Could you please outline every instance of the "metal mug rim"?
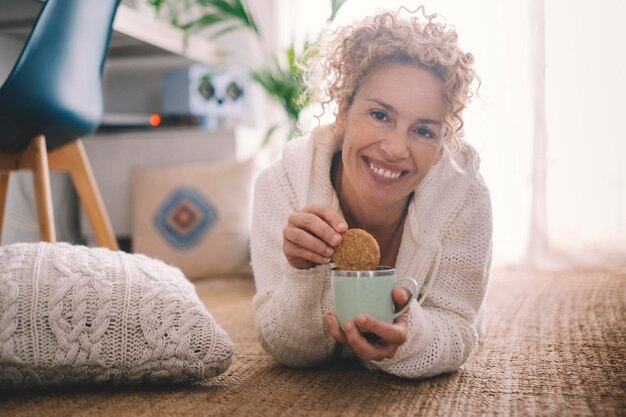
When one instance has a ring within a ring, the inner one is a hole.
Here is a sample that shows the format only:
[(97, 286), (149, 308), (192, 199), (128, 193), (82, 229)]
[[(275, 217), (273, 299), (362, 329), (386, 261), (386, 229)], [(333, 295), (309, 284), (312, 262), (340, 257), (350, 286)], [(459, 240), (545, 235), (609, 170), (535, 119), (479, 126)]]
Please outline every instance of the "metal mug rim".
[(386, 266), (378, 266), (376, 270), (361, 270), (357, 271), (351, 270), (344, 270), (337, 268), (331, 268), (331, 275), (334, 277), (370, 277), (391, 276), (396, 274), (396, 271), (394, 267)]

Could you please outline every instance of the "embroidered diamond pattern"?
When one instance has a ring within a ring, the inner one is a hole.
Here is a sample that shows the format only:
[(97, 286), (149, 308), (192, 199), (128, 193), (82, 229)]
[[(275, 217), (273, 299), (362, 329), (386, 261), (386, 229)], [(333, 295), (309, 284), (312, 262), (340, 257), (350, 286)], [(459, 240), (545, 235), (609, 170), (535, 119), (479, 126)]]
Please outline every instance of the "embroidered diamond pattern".
[(182, 233), (186, 233), (186, 231), (191, 230), (200, 219), (201, 221), (201, 214), (199, 215), (191, 202), (184, 200), (179, 203), (179, 204), (168, 216), (168, 223), (173, 227), (177, 228)]
[(161, 234), (171, 245), (183, 249), (194, 247), (216, 222), (218, 217), (217, 212), (212, 204), (205, 199), (203, 195), (190, 188), (185, 187), (177, 189), (168, 196), (158, 211), (156, 212), (153, 220), (155, 225)]

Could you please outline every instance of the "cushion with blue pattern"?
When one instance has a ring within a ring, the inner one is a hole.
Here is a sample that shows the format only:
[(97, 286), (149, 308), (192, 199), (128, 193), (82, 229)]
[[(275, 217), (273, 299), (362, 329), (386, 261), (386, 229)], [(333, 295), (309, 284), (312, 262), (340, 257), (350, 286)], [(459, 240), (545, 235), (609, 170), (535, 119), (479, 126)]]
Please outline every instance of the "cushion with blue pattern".
[(191, 164), (169, 167), (147, 168), (135, 168), (132, 173), (133, 217), (132, 251), (161, 259), (180, 268), (191, 279), (204, 277), (246, 274), (250, 273), (249, 260), (249, 220), (250, 216), (253, 168), (253, 160)]

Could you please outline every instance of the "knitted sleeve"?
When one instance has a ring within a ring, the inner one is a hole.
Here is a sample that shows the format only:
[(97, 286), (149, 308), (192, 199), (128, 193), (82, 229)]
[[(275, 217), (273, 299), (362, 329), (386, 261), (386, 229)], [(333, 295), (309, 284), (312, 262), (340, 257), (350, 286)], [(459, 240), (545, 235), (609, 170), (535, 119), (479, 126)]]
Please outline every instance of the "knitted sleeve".
[(282, 165), (278, 164), (263, 172), (256, 181), (252, 223), (251, 246), (251, 257), (257, 292), (253, 300), (253, 307), (257, 333), (264, 349), (280, 363), (289, 366), (307, 366), (324, 361), (331, 356), (335, 345), (334, 340), (324, 332), (322, 315), (331, 310), (329, 303), (329, 266), (325, 265), (305, 270), (295, 269), (289, 265), (282, 251), (282, 234), (289, 215), (297, 209), (295, 195), (292, 188), (283, 172)]
[(422, 304), (413, 302), (410, 309), (408, 339), (398, 350), (395, 357), (372, 363), (374, 367), (399, 376), (411, 378), (427, 377), (456, 370), (466, 361), (477, 344), (478, 338), (476, 327), (477, 316), (485, 295), (491, 258), (492, 224), (490, 199), (488, 191), (481, 181), (477, 181), (470, 187), (458, 212), (447, 222), (442, 231), (440, 243), (440, 264), (435, 276), (431, 277), (430, 289)]

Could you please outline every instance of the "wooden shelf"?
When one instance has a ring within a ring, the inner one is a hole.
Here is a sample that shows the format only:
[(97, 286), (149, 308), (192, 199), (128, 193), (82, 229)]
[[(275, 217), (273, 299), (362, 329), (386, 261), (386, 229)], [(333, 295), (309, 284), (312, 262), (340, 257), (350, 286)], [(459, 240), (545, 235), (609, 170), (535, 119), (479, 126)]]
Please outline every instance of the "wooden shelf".
[[(221, 60), (219, 49), (213, 42), (201, 36), (195, 35), (186, 36), (183, 31), (164, 21), (156, 19), (125, 4), (120, 4), (113, 25), (113, 32), (111, 41), (109, 58), (114, 59), (164, 55), (177, 56), (192, 61), (210, 65), (220, 64)], [(42, 5), (41, 1), (33, 0), (29, 1), (21, 0), (0, 0), (0, 35), (9, 37), (18, 42), (25, 43)]]
[[(137, 45), (120, 40), (119, 33), (148, 46), (152, 46), (196, 62), (212, 65), (221, 62), (219, 51), (215, 44), (206, 39), (196, 35), (185, 36), (184, 31), (174, 27), (166, 22), (155, 19), (145, 15), (126, 5), (122, 4), (118, 8), (113, 27), (115, 31), (112, 45), (112, 55), (115, 56), (115, 49), (130, 46), (138, 47)], [(140, 50), (143, 45), (139, 44)]]

